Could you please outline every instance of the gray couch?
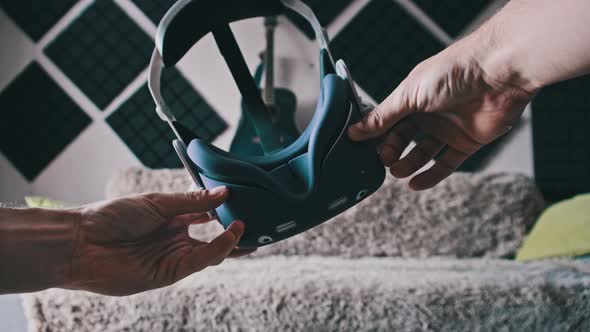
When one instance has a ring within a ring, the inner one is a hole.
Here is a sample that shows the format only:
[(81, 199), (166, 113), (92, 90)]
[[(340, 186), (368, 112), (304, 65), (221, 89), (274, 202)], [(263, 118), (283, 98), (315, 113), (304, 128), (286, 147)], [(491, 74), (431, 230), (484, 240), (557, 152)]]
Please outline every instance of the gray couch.
[[(53, 290), (23, 296), (31, 331), (288, 331), (497, 331), (590, 331), (590, 261), (561, 260), (520, 263), (505, 259), (512, 257), (536, 218), (545, 206), (533, 183), (524, 176), (507, 174), (485, 175), (455, 174), (433, 190), (416, 193), (408, 190), (404, 182), (388, 178), (383, 188), (357, 207), (310, 231), (278, 244), (263, 248), (249, 258), (229, 261), (188, 278), (170, 287), (129, 297), (115, 298), (80, 292)], [(108, 196), (113, 197), (140, 192), (185, 190), (190, 182), (182, 170), (156, 171), (130, 169), (115, 176), (109, 185)], [(209, 238), (221, 230), (214, 222), (201, 228), (190, 228), (194, 237)]]

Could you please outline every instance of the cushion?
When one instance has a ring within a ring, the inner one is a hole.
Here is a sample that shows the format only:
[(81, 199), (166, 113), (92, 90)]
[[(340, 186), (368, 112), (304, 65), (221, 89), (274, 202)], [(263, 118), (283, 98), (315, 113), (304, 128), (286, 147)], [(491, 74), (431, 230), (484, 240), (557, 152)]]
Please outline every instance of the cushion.
[(33, 208), (57, 209), (66, 208), (68, 205), (67, 203), (60, 201), (51, 199), (46, 197), (36, 196), (28, 196), (24, 198), (28, 207)]
[(556, 204), (547, 209), (541, 216), (519, 251), (517, 256), (517, 260), (528, 260), (545, 258), (566, 257), (575, 257), (579, 256), (590, 255), (590, 194), (575, 197)]
[[(406, 182), (389, 176), (380, 190), (358, 205), (328, 222), (285, 241), (262, 248), (253, 256), (284, 255), (312, 255), (354, 257), (374, 256), (409, 257), (451, 256), (462, 257), (506, 257), (514, 255), (525, 235), (544, 207), (543, 199), (533, 182), (527, 176), (506, 173), (485, 175), (456, 173), (431, 190), (416, 192), (409, 190)], [(156, 171), (134, 168), (115, 175), (109, 184), (108, 197), (115, 197), (133, 193), (155, 191), (185, 191), (192, 183), (185, 170), (160, 170)], [(206, 225), (191, 228), (191, 234), (197, 238), (206, 240), (221, 232), (221, 227), (214, 222)]]

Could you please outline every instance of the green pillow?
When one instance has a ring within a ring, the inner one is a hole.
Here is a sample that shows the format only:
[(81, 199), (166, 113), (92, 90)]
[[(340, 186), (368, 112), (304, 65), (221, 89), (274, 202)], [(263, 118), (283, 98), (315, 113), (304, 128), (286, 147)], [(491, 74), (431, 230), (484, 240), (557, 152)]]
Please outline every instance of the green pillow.
[(578, 257), (590, 254), (590, 194), (585, 194), (557, 203), (546, 210), (539, 219), (531, 232), (523, 244), (517, 255), (516, 260), (521, 261), (548, 258)]

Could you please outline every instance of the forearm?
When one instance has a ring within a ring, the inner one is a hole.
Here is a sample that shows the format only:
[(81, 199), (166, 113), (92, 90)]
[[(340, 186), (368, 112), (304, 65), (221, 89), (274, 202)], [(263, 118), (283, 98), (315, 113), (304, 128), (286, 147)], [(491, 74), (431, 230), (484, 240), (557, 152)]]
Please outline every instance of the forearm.
[(590, 0), (513, 0), (478, 30), (466, 38), (464, 42), (474, 49), (485, 72), (501, 80), (508, 81), (515, 81), (528, 91), (534, 91), (548, 84), (582, 75), (590, 72)]
[(13, 293), (39, 291), (49, 288), (62, 286), (66, 281), (70, 273), (70, 263), (74, 250), (78, 221), (77, 213), (65, 210), (23, 209), (12, 209), (0, 208), (0, 293)]

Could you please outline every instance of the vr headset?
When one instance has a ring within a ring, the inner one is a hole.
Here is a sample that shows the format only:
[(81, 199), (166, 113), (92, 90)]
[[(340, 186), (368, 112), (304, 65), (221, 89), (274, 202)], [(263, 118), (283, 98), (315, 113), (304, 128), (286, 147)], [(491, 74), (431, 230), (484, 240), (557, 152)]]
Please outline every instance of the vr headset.
[[(352, 142), (347, 135), (347, 128), (362, 119), (364, 107), (357, 93), (352, 79), (343, 61), (334, 62), (328, 46), (328, 36), (310, 8), (299, 0), (179, 0), (165, 15), (158, 27), (155, 48), (150, 65), (149, 86), (159, 117), (168, 123), (177, 137), (173, 145), (181, 161), (199, 188), (229, 187), (231, 194), (227, 201), (211, 213), (226, 229), (234, 220), (243, 220), (246, 225), (245, 232), (239, 244), (240, 248), (253, 248), (271, 244), (298, 234), (322, 223), (352, 207), (380, 188), (385, 178), (385, 170), (372, 142)], [(230, 22), (256, 17), (277, 16), (289, 10), (294, 11), (307, 20), (313, 28), (319, 45), (321, 89), (316, 111), (308, 127), (294, 143), (278, 152), (273, 148), (280, 144), (264, 134), (272, 129), (273, 125), (259, 90), (250, 73), (229, 25)], [(186, 54), (191, 47), (209, 32), (213, 34), (216, 43), (228, 66), (252, 117), (255, 121), (265, 155), (261, 156), (240, 156), (221, 150), (197, 136), (177, 121), (163, 99), (160, 90), (160, 79), (164, 67), (172, 67)]]

